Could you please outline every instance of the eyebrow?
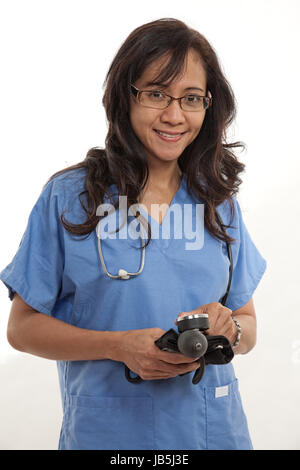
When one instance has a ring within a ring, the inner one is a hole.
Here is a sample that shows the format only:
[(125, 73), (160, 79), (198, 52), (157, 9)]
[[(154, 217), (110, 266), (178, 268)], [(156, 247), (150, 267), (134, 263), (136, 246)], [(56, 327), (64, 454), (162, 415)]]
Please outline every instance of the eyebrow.
[[(157, 86), (165, 89), (169, 86), (162, 83), (156, 82), (147, 82), (144, 87)], [(184, 91), (195, 90), (199, 90), (203, 92), (205, 91), (202, 88), (198, 87), (188, 87), (184, 89)]]

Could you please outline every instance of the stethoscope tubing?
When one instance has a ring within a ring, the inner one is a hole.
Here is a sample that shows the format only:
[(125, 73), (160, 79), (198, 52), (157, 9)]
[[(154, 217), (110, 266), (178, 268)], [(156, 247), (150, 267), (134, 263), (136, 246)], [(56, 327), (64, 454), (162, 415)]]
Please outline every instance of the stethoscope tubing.
[[(96, 230), (98, 241), (98, 250), (101, 264), (105, 273), (109, 278), (114, 279), (119, 279), (126, 280), (131, 278), (137, 276), (142, 273), (145, 263), (145, 238), (143, 232), (143, 223), (139, 215), (138, 218), (140, 225), (140, 229), (142, 244), (142, 254), (140, 266), (138, 271), (134, 273), (129, 272), (122, 268), (120, 268), (117, 275), (111, 274), (108, 270), (104, 259), (103, 252), (101, 244), (100, 223), (100, 219), (99, 221)], [(225, 305), (230, 289), (232, 280), (233, 270), (233, 259), (231, 246), (229, 242), (226, 242), (227, 252), (230, 264), (229, 269), (229, 275), (227, 287), (224, 296), (220, 300), (221, 305)], [(220, 215), (216, 210), (216, 215), (222, 230), (226, 235), (226, 230), (224, 229), (224, 225)]]

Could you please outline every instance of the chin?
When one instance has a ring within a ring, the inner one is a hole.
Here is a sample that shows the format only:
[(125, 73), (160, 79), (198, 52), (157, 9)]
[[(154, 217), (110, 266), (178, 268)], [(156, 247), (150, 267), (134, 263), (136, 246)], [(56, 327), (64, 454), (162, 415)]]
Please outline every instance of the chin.
[(172, 150), (170, 151), (163, 150), (165, 151), (154, 150), (149, 149), (148, 152), (150, 155), (161, 160), (168, 161), (177, 160), (180, 156), (184, 150), (185, 149), (181, 149), (177, 151)]
[(178, 160), (181, 154), (162, 154), (154, 154), (155, 158), (156, 158), (162, 161), (169, 162)]

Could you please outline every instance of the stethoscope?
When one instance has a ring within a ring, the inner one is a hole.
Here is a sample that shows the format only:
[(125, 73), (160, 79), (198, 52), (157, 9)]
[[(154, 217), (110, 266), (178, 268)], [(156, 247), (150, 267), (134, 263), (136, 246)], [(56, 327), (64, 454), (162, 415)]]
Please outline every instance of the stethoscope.
[[(111, 274), (108, 270), (105, 263), (101, 244), (100, 223), (100, 219), (99, 221), (96, 230), (98, 241), (98, 250), (100, 258), (101, 263), (104, 271), (107, 276), (112, 279), (118, 279), (127, 280), (137, 276), (141, 274), (144, 268), (145, 260), (145, 240), (142, 228), (140, 231), (142, 243), (142, 250), (141, 261), (140, 266), (138, 271), (134, 273), (128, 271), (122, 268), (118, 269), (118, 274), (116, 275)], [(229, 270), (229, 277), (227, 286), (226, 291), (224, 295), (219, 302), (224, 305), (228, 296), (231, 284), (232, 279), (233, 267), (233, 263), (232, 252), (230, 243), (226, 242), (227, 252), (230, 263)], [(219, 223), (221, 227), (223, 232), (226, 233), (223, 224), (222, 220), (218, 212), (216, 210), (216, 217), (219, 219)], [(143, 223), (139, 220), (141, 225)], [(137, 218), (140, 219), (140, 216)]]
[[(101, 263), (104, 271), (107, 276), (112, 279), (118, 279), (127, 280), (140, 274), (141, 274), (144, 268), (145, 260), (145, 240), (142, 227), (140, 231), (142, 243), (142, 253), (140, 267), (138, 271), (134, 273), (129, 272), (124, 269), (119, 269), (117, 276), (109, 273), (104, 260), (103, 253), (101, 245), (101, 236), (100, 219), (99, 221), (96, 230), (98, 241), (98, 250), (100, 258)], [(138, 218), (141, 225), (142, 224), (141, 219), (141, 214)]]

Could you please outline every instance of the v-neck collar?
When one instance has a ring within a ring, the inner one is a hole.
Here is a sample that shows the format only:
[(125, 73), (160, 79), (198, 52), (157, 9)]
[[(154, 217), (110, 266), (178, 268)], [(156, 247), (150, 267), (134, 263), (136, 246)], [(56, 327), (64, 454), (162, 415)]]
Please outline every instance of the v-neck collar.
[[(171, 217), (170, 212), (174, 204), (178, 202), (181, 206), (183, 204), (186, 198), (186, 189), (187, 185), (186, 180), (186, 175), (183, 173), (180, 185), (178, 189), (174, 195), (170, 203), (167, 211), (161, 223), (160, 223), (154, 218), (149, 214), (147, 210), (143, 209), (142, 205), (138, 203), (135, 207), (135, 209), (138, 209), (141, 215), (148, 224), (150, 224), (151, 230), (151, 243), (153, 243), (163, 252), (167, 250), (171, 242), (171, 238), (163, 238), (168, 228), (166, 224), (170, 222)], [(118, 197), (117, 192), (116, 185), (110, 185), (110, 190), (113, 190), (113, 197)], [(144, 225), (143, 231), (145, 239), (148, 239), (148, 234), (146, 229)], [(128, 216), (129, 218), (134, 217), (130, 215), (130, 209)]]
[(163, 226), (166, 219), (168, 219), (168, 216), (171, 208), (177, 199), (178, 194), (180, 193), (185, 183), (185, 178), (187, 177), (183, 173), (182, 178), (180, 184), (172, 199), (170, 203), (167, 211), (165, 214), (161, 223), (159, 222), (153, 217), (151, 215), (147, 210), (143, 209), (143, 206), (139, 204), (140, 211), (146, 218), (151, 225), (151, 227), (156, 225), (157, 226), (161, 229)]
[[(183, 200), (183, 192), (186, 187), (186, 177), (187, 176), (183, 175), (180, 186), (174, 195), (170, 203), (167, 211), (161, 223), (160, 223), (147, 212), (149, 211), (145, 211), (141, 205), (139, 205), (139, 210), (141, 214), (146, 220), (150, 224), (151, 230), (151, 243), (153, 243), (163, 252), (167, 250), (171, 242), (171, 237), (164, 238), (169, 232), (170, 227), (165, 224), (169, 224), (171, 217), (170, 212), (175, 204)], [(143, 233), (145, 237), (148, 238), (148, 233), (147, 235), (144, 229)]]

